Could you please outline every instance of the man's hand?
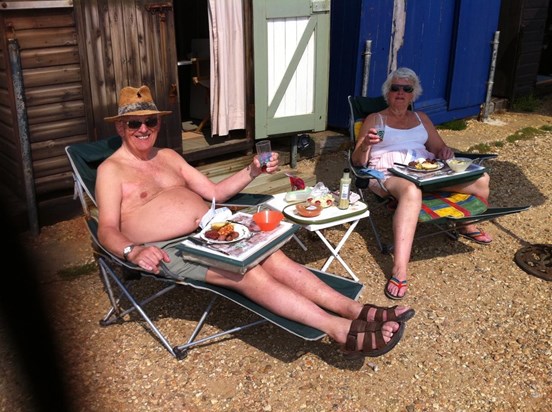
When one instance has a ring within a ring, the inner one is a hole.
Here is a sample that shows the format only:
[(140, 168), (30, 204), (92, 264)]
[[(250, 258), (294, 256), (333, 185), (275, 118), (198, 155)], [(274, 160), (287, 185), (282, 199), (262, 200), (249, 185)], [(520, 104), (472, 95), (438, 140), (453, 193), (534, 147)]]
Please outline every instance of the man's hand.
[(128, 256), (128, 260), (141, 268), (159, 275), (159, 265), (161, 261), (168, 263), (170, 259), (167, 253), (163, 250), (157, 247), (153, 246), (136, 246)]
[[(279, 154), (276, 152), (272, 152), (269, 160), (266, 164), (266, 173), (272, 174), (279, 170)], [(256, 155), (253, 160), (252, 168), (257, 172), (252, 175), (256, 177), (262, 174), (263, 170), (261, 166), (260, 160), (258, 155)]]

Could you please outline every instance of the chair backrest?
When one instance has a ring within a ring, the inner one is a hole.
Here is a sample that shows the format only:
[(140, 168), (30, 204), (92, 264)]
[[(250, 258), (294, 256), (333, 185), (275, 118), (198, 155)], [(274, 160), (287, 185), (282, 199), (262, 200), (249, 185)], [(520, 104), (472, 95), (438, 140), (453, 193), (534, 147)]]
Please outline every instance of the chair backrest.
[(192, 80), (195, 85), (199, 85), (204, 87), (208, 89), (210, 88), (210, 69), (209, 62), (210, 64), (209, 58), (205, 58), (193, 57), (191, 60), (193, 68), (193, 72)]
[[(95, 195), (95, 185), (98, 166), (121, 146), (122, 142), (120, 136), (114, 136), (106, 139), (93, 142), (83, 143), (79, 143), (67, 146), (65, 150), (72, 167), (75, 186), (75, 195), (79, 197), (85, 214), (90, 215), (89, 202), (96, 206)], [(84, 198), (86, 194), (88, 199)]]

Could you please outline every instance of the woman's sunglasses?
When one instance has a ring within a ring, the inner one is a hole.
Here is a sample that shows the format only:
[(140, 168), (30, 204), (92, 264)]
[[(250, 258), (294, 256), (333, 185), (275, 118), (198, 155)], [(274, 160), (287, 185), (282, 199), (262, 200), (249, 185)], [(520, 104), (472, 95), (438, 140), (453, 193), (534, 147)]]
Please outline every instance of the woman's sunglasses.
[(392, 84), (390, 88), (391, 91), (393, 92), (397, 92), (401, 89), (406, 93), (412, 93), (414, 89), (413, 88), (412, 86), (408, 85), (404, 85)]
[(144, 121), (136, 120), (131, 120), (126, 122), (126, 124), (129, 129), (135, 130), (139, 129), (144, 123), (148, 128), (153, 128), (157, 126), (158, 122), (158, 121), (157, 117), (151, 117), (153, 118), (148, 118)]

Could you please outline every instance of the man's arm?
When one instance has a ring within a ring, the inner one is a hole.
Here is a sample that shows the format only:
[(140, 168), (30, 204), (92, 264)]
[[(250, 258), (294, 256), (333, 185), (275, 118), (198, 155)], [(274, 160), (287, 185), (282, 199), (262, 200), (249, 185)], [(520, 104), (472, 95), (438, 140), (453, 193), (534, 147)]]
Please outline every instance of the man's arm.
[(98, 238), (101, 244), (116, 256), (123, 258), (123, 249), (133, 242), (120, 232), (121, 203), (122, 199), (122, 183), (118, 177), (117, 168), (106, 159), (98, 168), (96, 183), (96, 198), (99, 214)]
[[(262, 173), (261, 165), (257, 156), (255, 156), (251, 164), (236, 173), (217, 183), (214, 183), (199, 171), (184, 161), (184, 164), (181, 169), (182, 173), (186, 180), (191, 190), (197, 193), (205, 199), (209, 201), (214, 198), (218, 203), (226, 201), (241, 191)], [(279, 154), (274, 151), (267, 165), (267, 173), (272, 174), (279, 170)]]

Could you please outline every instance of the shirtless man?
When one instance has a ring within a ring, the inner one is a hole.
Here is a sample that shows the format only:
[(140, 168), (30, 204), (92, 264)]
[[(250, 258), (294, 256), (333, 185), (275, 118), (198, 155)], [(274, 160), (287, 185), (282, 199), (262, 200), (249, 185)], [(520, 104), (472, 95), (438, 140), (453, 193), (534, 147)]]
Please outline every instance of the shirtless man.
[[(157, 110), (147, 85), (139, 88), (125, 87), (120, 92), (118, 115), (105, 119), (115, 123), (116, 131), (122, 138), (122, 146), (98, 167), (96, 194), (99, 211), (99, 241), (112, 253), (156, 274), (166, 267), (170, 272), (170, 277), (190, 277), (235, 290), (275, 313), (323, 331), (340, 344), (345, 355), (349, 357), (368, 356), (379, 356), (391, 350), (401, 338), (406, 321), (414, 315), (414, 310), (404, 306), (381, 308), (368, 304), (364, 305), (342, 295), (329, 287), (303, 266), (289, 259), (280, 249), (243, 275), (186, 261), (176, 254), (177, 249), (169, 246), (163, 249), (160, 242), (183, 236), (196, 230), (202, 217), (209, 209), (210, 202), (214, 197), (219, 204), (239, 192), (262, 172), (257, 156), (249, 166), (216, 184), (186, 162), (182, 156), (171, 149), (154, 147), (160, 129), (162, 116), (172, 113)], [(278, 170), (278, 154), (273, 152), (266, 172), (273, 173)], [(326, 312), (323, 308), (330, 310), (337, 315)]]

